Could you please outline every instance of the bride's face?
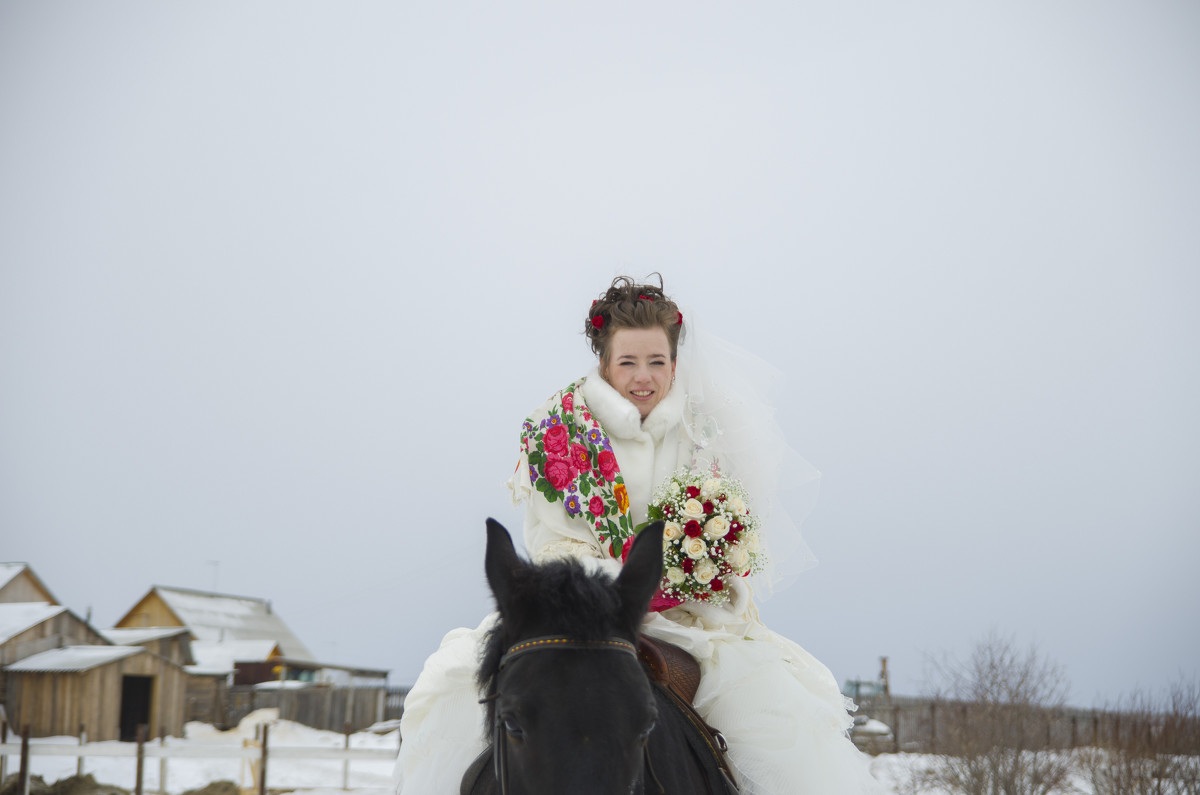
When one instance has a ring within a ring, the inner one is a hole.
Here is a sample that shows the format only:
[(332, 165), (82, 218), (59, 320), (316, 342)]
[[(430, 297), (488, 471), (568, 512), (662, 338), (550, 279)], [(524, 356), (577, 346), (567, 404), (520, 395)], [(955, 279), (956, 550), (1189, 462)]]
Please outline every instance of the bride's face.
[(675, 365), (670, 356), (670, 344), (665, 330), (660, 327), (644, 329), (617, 329), (610, 340), (608, 361), (602, 364), (601, 374), (610, 385), (638, 408), (640, 416), (644, 419), (669, 391), (674, 377)]

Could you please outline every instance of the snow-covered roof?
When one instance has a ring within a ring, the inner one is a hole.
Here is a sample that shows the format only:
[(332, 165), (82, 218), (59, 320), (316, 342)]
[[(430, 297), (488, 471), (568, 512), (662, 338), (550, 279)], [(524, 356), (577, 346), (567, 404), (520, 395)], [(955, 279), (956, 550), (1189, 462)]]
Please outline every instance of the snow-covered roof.
[(0, 563), (0, 588), (2, 588), (27, 568), (27, 564), (21, 563)]
[(58, 601), (27, 563), (21, 562), (5, 562), (0, 564), (0, 590), (2, 590), (23, 573), (26, 573), (34, 588), (45, 596), (45, 600), (57, 605)]
[(44, 602), (22, 602), (18, 603), (0, 603), (0, 644), (4, 643), (19, 634), (66, 611), (66, 607), (59, 605), (54, 605)]
[(8, 672), (77, 672), (84, 671), (144, 652), (140, 647), (91, 645), (89, 646), (72, 646), (49, 650), (29, 657), (7, 666), (4, 670)]
[(276, 641), (268, 640), (239, 640), (220, 642), (198, 641), (192, 644), (192, 650), (196, 663), (196, 668), (205, 671), (233, 671), (237, 662), (251, 663), (266, 662), (277, 650)]
[(270, 602), (263, 599), (225, 595), (185, 589), (156, 586), (155, 589), (160, 597), (200, 642), (221, 642), (247, 640), (274, 640), (285, 656), (305, 660), (313, 660), (312, 654), (271, 608)]
[(99, 630), (100, 634), (111, 643), (118, 645), (139, 645), (152, 641), (172, 637), (190, 632), (186, 627), (149, 627), (147, 628), (116, 628)]

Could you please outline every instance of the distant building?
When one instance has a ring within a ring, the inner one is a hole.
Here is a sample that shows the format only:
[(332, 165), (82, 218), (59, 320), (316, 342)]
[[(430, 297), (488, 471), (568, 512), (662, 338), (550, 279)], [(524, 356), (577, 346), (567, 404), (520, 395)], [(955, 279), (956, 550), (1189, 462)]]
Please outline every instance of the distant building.
[(115, 624), (114, 628), (186, 627), (196, 641), (209, 644), (239, 641), (275, 641), (284, 657), (313, 661), (313, 655), (273, 610), (269, 601), (264, 599), (153, 585), (148, 593)]
[(131, 739), (139, 725), (147, 725), (151, 734), (182, 734), (186, 677), (180, 660), (172, 660), (152, 650), (116, 646), (84, 620), (60, 604), (26, 563), (1, 563), (0, 572), (0, 698), (10, 722), (17, 728), (28, 726), (32, 736), (75, 734), (83, 727), (94, 740)]
[(41, 602), (57, 605), (58, 601), (26, 563), (0, 563), (0, 603)]

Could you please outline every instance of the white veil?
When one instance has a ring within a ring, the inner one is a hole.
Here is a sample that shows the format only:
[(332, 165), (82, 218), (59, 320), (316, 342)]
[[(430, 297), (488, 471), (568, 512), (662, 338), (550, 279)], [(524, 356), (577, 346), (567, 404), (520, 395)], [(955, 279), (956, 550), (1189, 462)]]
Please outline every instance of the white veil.
[(741, 480), (749, 495), (752, 510), (759, 515), (762, 538), (767, 552), (767, 567), (756, 578), (761, 596), (789, 584), (796, 574), (815, 565), (817, 560), (803, 539), (799, 525), (815, 504), (821, 474), (789, 445), (776, 420), (769, 393), (780, 372), (766, 361), (706, 331), (695, 321), (695, 314), (684, 310), (684, 333), (677, 356), (677, 386), (685, 387), (687, 398), (682, 419), (689, 449), (680, 451), (680, 462), (705, 471), (715, 464), (723, 474)]

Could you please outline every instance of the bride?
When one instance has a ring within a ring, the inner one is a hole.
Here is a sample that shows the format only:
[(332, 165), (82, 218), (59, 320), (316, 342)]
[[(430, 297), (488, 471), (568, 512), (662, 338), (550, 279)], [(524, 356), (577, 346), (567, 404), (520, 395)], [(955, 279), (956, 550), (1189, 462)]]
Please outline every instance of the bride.
[[(763, 381), (764, 364), (701, 332), (658, 287), (619, 276), (589, 310), (583, 326), (599, 367), (554, 395), (524, 421), (519, 464), (509, 483), (515, 502), (525, 502), (525, 545), (535, 562), (572, 556), (591, 568), (617, 573), (624, 544), (647, 518), (656, 489), (681, 468), (741, 480), (758, 521), (769, 567), (760, 578), (770, 583), (786, 557), (808, 553), (782, 505), (781, 493), (818, 477), (785, 443), (755, 385)], [(759, 618), (747, 577), (722, 577), (720, 602), (658, 598), (643, 622), (642, 634), (680, 646), (700, 662), (702, 679), (693, 704), (700, 715), (726, 737), (729, 758), (742, 793), (753, 795), (881, 793), (847, 734), (851, 721), (835, 679), (827, 668), (797, 644), (766, 628)], [(463, 772), (485, 747), (484, 714), (475, 680), (481, 640), (496, 618), (493, 613), (476, 629), (453, 629), (427, 663), (406, 699), (395, 778), (401, 795), (450, 795), (457, 792)], [(564, 427), (583, 429), (572, 439)]]

